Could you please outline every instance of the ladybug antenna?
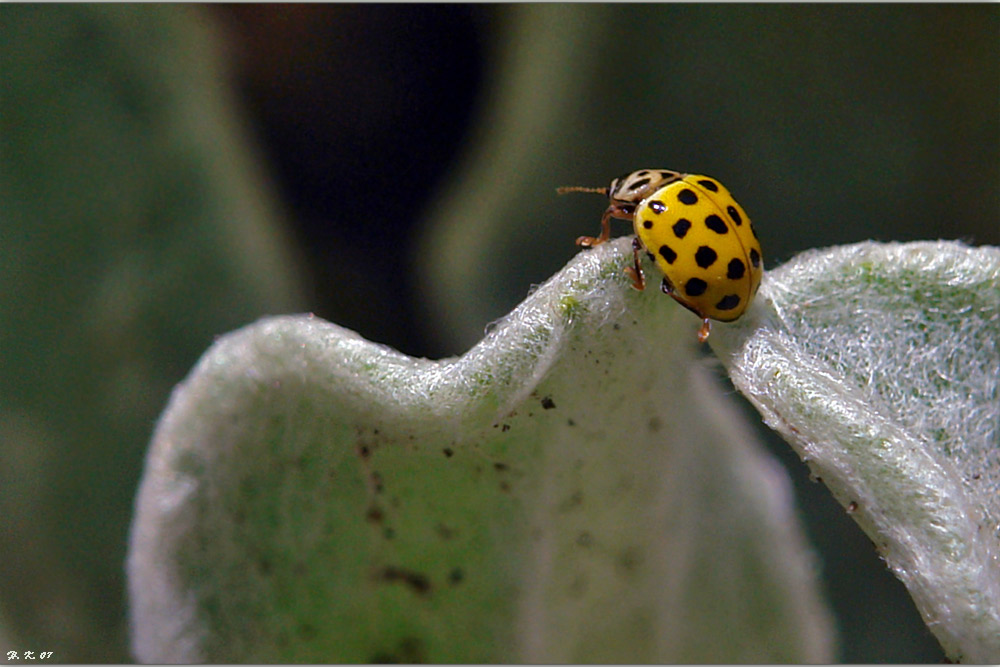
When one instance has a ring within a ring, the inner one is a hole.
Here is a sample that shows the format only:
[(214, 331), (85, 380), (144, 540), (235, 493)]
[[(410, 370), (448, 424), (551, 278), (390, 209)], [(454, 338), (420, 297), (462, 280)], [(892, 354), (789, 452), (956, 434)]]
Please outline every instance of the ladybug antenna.
[(569, 193), (578, 192), (602, 194), (606, 196), (609, 194), (608, 188), (596, 187), (574, 186), (566, 186), (562, 187), (558, 187), (557, 192), (560, 196)]

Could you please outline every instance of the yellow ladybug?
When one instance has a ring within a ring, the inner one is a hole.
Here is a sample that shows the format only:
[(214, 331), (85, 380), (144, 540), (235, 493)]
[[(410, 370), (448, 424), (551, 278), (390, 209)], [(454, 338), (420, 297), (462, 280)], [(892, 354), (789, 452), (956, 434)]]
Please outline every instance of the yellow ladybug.
[(558, 193), (591, 192), (603, 194), (609, 198), (610, 203), (601, 220), (602, 228), (599, 237), (580, 236), (575, 242), (581, 247), (594, 247), (610, 238), (610, 218), (632, 221), (637, 236), (633, 240), (634, 266), (626, 269), (636, 289), (645, 289), (645, 279), (639, 261), (639, 252), (643, 249), (663, 273), (662, 290), (704, 320), (697, 337), (703, 343), (709, 336), (711, 319), (726, 322), (739, 319), (757, 292), (763, 271), (761, 248), (751, 221), (726, 188), (713, 178), (659, 169), (643, 169), (616, 179), (606, 188), (569, 187), (559, 188)]

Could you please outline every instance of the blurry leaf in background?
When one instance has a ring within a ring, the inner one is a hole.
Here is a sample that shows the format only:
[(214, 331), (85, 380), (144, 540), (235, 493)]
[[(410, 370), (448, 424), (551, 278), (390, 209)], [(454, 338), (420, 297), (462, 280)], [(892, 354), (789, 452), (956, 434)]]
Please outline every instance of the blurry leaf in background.
[(222, 4), (209, 7), (229, 38), (238, 92), (253, 115), (255, 134), (275, 173), (275, 183), (292, 216), (307, 270), (312, 274), (311, 309), (325, 318), (408, 353), (427, 356), (425, 329), (413, 324), (423, 312), (419, 283), (413, 279), (413, 248), (418, 224), (435, 192), (448, 177), (448, 167), (469, 138), (467, 128), (479, 113), (485, 38), (497, 29), (498, 17), (483, 5), (339, 4), (278, 4)]
[(59, 662), (120, 662), (128, 659), (124, 641), (123, 570), (126, 535), (142, 458), (156, 418), (174, 386), (215, 336), (263, 315), (303, 309), (294, 259), (258, 157), (250, 149), (217, 53), (216, 36), (199, 12), (188, 7), (99, 5), (52, 6), (7, 4), (1, 7), (0, 58), (3, 67), (0, 160), (0, 282), (5, 296), (0, 301), (0, 552), (0, 611), (10, 639), (23, 649), (52, 650)]

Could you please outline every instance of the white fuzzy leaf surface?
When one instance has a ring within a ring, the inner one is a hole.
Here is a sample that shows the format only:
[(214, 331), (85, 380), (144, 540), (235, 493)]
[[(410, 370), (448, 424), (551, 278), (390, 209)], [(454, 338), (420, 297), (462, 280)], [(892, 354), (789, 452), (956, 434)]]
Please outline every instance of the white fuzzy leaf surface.
[(137, 659), (153, 662), (828, 662), (834, 658), (830, 614), (818, 595), (813, 560), (795, 518), (786, 475), (760, 447), (696, 352), (697, 319), (656, 290), (632, 291), (622, 269), (632, 260), (628, 238), (579, 254), (462, 357), (437, 361), (410, 358), (325, 321), (306, 316), (270, 318), (219, 339), (176, 391), (155, 432), (136, 506), (128, 564), (132, 646)]
[(972, 248), (951, 241), (902, 244), (866, 243), (804, 253), (769, 274), (750, 313), (735, 326), (720, 330), (711, 341), (738, 388), (755, 404), (769, 425), (783, 435), (866, 531), (891, 569), (906, 584), (924, 618), (952, 660), (1000, 664), (1000, 249), (992, 247)]

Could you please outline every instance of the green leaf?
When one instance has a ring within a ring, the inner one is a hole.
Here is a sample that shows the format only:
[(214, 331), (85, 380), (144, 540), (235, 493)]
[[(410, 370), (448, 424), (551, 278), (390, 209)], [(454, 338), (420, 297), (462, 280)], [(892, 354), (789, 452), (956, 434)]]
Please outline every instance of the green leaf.
[(891, 569), (905, 583), (925, 620), (953, 661), (1000, 663), (1000, 367), (1000, 248), (971, 248), (952, 242), (900, 244), (866, 243), (806, 253), (769, 274), (748, 317), (733, 327), (719, 331), (711, 340), (737, 387), (758, 407), (768, 424), (784, 436), (865, 530)]
[(817, 590), (813, 560), (792, 511), (788, 479), (757, 443), (699, 357), (695, 339), (698, 320), (656, 290), (632, 291), (622, 269), (632, 260), (628, 238), (579, 254), (461, 357), (439, 361), (410, 358), (327, 322), (306, 316), (266, 319), (218, 340), (173, 396), (154, 437), (137, 503), (128, 566), (134, 653), (150, 662), (455, 662), (828, 662), (833, 658), (831, 621)]

